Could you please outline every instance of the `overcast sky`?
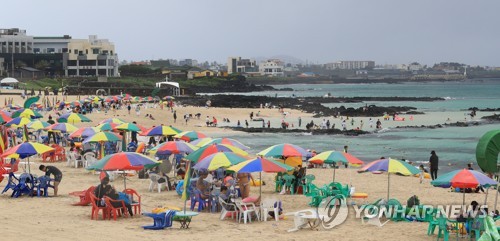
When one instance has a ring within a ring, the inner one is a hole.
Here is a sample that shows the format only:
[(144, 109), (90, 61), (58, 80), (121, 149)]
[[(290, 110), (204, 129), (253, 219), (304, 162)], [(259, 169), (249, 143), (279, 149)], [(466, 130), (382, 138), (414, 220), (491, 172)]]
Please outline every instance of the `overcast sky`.
[(17, 28), (26, 29), (29, 35), (42, 36), (58, 36), (67, 34), (75, 38), (85, 38), (93, 34), (113, 41), (120, 60), (144, 60), (164, 58), (192, 58), (201, 61), (226, 61), (228, 56), (257, 57), (268, 57), (278, 55), (289, 55), (311, 63), (323, 63), (341, 60), (375, 60), (377, 64), (392, 64), (416, 61), (427, 64), (445, 61), (451, 61), (477, 65), (500, 66), (500, 0), (420, 0), (416, 1), (396, 0), (217, 0), (91, 0), (80, 1), (55, 0), (26, 0), (22, 1), (1, 1), (0, 28)]

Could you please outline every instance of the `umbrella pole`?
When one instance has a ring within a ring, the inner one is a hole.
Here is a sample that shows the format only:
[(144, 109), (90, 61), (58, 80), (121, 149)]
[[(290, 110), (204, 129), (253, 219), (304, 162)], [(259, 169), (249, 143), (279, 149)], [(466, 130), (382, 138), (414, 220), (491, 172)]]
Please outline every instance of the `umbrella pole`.
[(465, 188), (463, 188), (463, 205), (465, 205)]
[(387, 194), (387, 202), (389, 199), (390, 193), (389, 195), (390, 187), (390, 172), (388, 172), (388, 179)]
[(333, 174), (333, 178), (332, 182), (335, 182), (336, 166), (335, 162), (333, 166), (334, 171)]
[(486, 190), (486, 194), (485, 198), (484, 205), (486, 205), (489, 191), (489, 186)]
[(123, 170), (123, 174), (124, 184), (124, 189), (126, 189), (126, 175), (125, 170)]
[(494, 209), (493, 211), (497, 210), (497, 199), (498, 201), (499, 192), (498, 187), (499, 189), (499, 184), (497, 183), (496, 189), (496, 193), (495, 200)]

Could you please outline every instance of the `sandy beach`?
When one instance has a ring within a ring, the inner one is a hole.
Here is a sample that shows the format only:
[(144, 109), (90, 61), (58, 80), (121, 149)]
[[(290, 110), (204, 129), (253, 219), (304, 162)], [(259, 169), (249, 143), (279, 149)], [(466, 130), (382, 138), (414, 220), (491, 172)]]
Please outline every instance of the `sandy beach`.
[[(427, 223), (411, 222), (390, 222), (381, 228), (361, 223), (361, 220), (354, 217), (354, 210), (350, 208), (349, 217), (345, 223), (330, 230), (314, 230), (306, 229), (291, 233), (286, 232), (293, 227), (293, 220), (289, 217), (281, 221), (254, 222), (250, 224), (241, 224), (229, 219), (219, 221), (219, 213), (202, 213), (194, 218), (188, 230), (179, 229), (179, 224), (175, 222), (172, 228), (156, 231), (146, 231), (140, 226), (151, 224), (153, 219), (137, 215), (132, 218), (121, 218), (116, 221), (90, 220), (91, 207), (72, 206), (71, 203), (78, 202), (77, 197), (69, 196), (70, 192), (83, 190), (99, 183), (99, 176), (83, 169), (67, 167), (65, 162), (53, 164), (62, 170), (64, 176), (60, 186), (60, 196), (45, 198), (29, 197), (11, 198), (7, 193), (0, 195), (0, 205), (1, 211), (0, 226), (4, 227), (1, 240), (103, 240), (219, 240), (223, 239), (250, 240), (262, 239), (269, 240), (363, 240), (434, 240), (437, 236), (426, 236)], [(86, 115), (94, 122), (88, 123), (77, 123), (76, 126), (92, 126), (107, 118), (117, 117), (129, 122), (135, 121), (139, 124), (148, 127), (161, 124), (172, 125), (180, 129), (201, 131), (208, 135), (222, 136), (234, 131), (226, 128), (205, 127), (205, 116), (215, 116), (222, 126), (235, 126), (238, 119), (244, 126), (244, 120), (249, 118), (250, 112), (260, 112), (260, 117), (271, 121), (273, 127), (277, 127), (282, 119), (297, 126), (298, 116), (302, 118), (302, 128), (313, 116), (296, 110), (285, 110), (289, 114), (285, 117), (276, 109), (257, 109), (211, 108), (187, 106), (176, 106), (177, 120), (174, 124), (172, 111), (152, 107), (142, 108), (140, 115), (136, 115), (134, 109), (128, 114), (126, 109), (106, 113), (102, 112)], [(418, 195), (422, 204), (434, 205), (462, 204), (462, 194), (449, 192), (451, 190), (432, 187), (427, 180), (421, 185), (418, 178), (391, 175), (391, 198), (395, 198), (404, 203), (411, 195)], [(369, 195), (366, 201), (369, 203), (387, 196), (387, 174), (376, 175), (371, 173), (358, 174), (354, 168), (341, 168), (336, 171), (336, 181), (353, 184), (357, 192), (363, 192)], [(127, 179), (127, 187), (135, 189), (142, 197), (142, 212), (149, 212), (154, 208), (168, 205), (182, 207), (183, 203), (175, 191), (148, 192), (149, 179), (142, 179), (132, 176)], [(382, 123), (384, 128), (400, 125), (433, 125), (447, 122), (470, 121), (470, 117), (465, 116), (463, 112), (447, 112), (445, 117), (441, 112), (431, 112), (424, 115), (415, 115), (411, 121), (409, 116), (405, 116), (405, 121), (387, 121)], [(283, 208), (285, 213), (309, 208), (307, 203), (311, 200), (303, 195), (279, 195), (274, 192), (274, 174), (263, 174), (263, 180), (268, 184), (263, 187), (263, 198), (274, 197), (283, 201)], [(331, 181), (333, 169), (311, 169), (306, 172), (316, 176), (315, 185), (320, 186)], [(486, 194), (466, 194), (466, 203), (476, 200), (480, 203), (484, 203)], [(33, 174), (44, 175), (38, 169), (41, 159), (31, 157)], [(363, 130), (374, 130), (369, 125), (369, 118), (356, 118), (356, 126), (363, 120)], [(14, 98), (14, 103), (22, 105), (23, 101), (19, 95), (4, 95), (0, 98)], [(192, 118), (186, 123), (183, 119), (183, 115), (201, 113), (201, 119)], [(123, 180), (119, 178), (112, 183), (120, 191), (123, 187)], [(488, 205), (493, 206), (494, 197), (492, 189), (487, 201)], [(340, 119), (330, 118), (338, 129), (341, 125)], [(261, 127), (261, 122), (250, 122), (250, 127)], [(493, 113), (479, 112), (475, 119)], [(252, 187), (252, 195), (258, 195), (258, 188)], [(145, 114), (152, 114), (156, 120), (146, 118)], [(53, 112), (44, 114), (44, 121), (49, 115), (56, 116)], [(68, 101), (77, 100), (77, 96), (69, 96)], [(222, 123), (223, 118), (229, 118), (231, 123)], [(0, 185), (3, 191), (6, 179)], [(320, 125), (321, 119), (313, 119)], [(252, 154), (261, 150), (251, 150)], [(349, 122), (347, 128), (352, 129)], [(355, 201), (361, 204), (365, 201)], [(245, 139), (240, 139), (243, 144)]]

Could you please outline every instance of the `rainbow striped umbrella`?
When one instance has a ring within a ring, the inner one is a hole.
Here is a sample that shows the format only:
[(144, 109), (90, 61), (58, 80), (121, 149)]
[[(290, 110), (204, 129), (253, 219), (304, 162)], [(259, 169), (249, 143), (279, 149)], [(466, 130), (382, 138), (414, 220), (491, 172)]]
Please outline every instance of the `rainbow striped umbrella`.
[(249, 154), (248, 153), (236, 147), (222, 144), (213, 144), (211, 145), (205, 146), (193, 152), (186, 156), (186, 159), (192, 162), (198, 162), (204, 158), (212, 154), (219, 152), (233, 152), (240, 155), (246, 156)]
[[(288, 165), (279, 162), (266, 159), (264, 158), (258, 157), (253, 159), (245, 161), (228, 168), (227, 170), (232, 171), (239, 173), (246, 173), (259, 172), (260, 180), (262, 180), (261, 176), (262, 172), (271, 172), (269, 173), (285, 172), (293, 170), (294, 168)], [(260, 196), (262, 196), (262, 184), (259, 188), (260, 190)]]
[(248, 158), (244, 156), (239, 155), (235, 153), (229, 152), (217, 152), (219, 153), (214, 153), (202, 159), (196, 164), (192, 167), (198, 170), (202, 169), (206, 169), (210, 171), (215, 170), (221, 167), (227, 168), (228, 167), (235, 165), (244, 161), (248, 160)]
[[(7, 150), (1, 155), (4, 159), (6, 157), (15, 158), (19, 158), (23, 159), (34, 155), (41, 154), (55, 150), (54, 148), (47, 146), (46, 145), (34, 142), (26, 142), (19, 144)], [(28, 173), (30, 173), (29, 157), (28, 160)]]
[(100, 124), (108, 123), (121, 124), (126, 123), (125, 121), (119, 118), (109, 118), (104, 120), (100, 122), (98, 123)]
[(301, 156), (305, 157), (309, 153), (301, 147), (296, 145), (285, 143), (284, 144), (280, 144), (272, 146), (258, 153), (257, 154), (257, 155), (269, 157), (276, 157), (283, 156), (287, 157), (294, 156)]
[(57, 122), (62, 123), (70, 123), (75, 124), (73, 123), (87, 122), (91, 122), (91, 120), (85, 116), (81, 114), (75, 113), (68, 113), (61, 115), (57, 120)]
[(212, 143), (220, 144), (224, 144), (234, 146), (239, 148), (243, 150), (247, 150), (251, 149), (247, 146), (246, 146), (240, 142), (234, 139), (228, 138), (217, 138), (213, 139), (209, 142), (206, 144), (214, 144)]
[(80, 137), (85, 138), (93, 135), (101, 131), (98, 128), (94, 127), (83, 127), (81, 128), (80, 128), (69, 135), (70, 138), (75, 138)]
[(157, 146), (150, 151), (150, 152), (159, 154), (161, 155), (166, 154), (191, 153), (198, 149), (198, 147), (196, 147), (190, 144), (183, 141), (168, 141)]
[[(121, 152), (105, 156), (105, 157), (100, 160), (86, 168), (89, 170), (113, 171), (118, 170), (123, 170), (121, 171), (130, 170), (141, 170), (145, 168), (151, 168), (156, 166), (161, 163), (151, 158), (141, 154), (133, 152)], [(126, 178), (124, 178), (124, 185), (126, 190)]]
[(385, 158), (387, 159), (382, 159), (376, 160), (367, 164), (359, 169), (358, 172), (362, 173), (363, 172), (374, 172), (372, 173), (387, 172), (388, 174), (388, 185), (387, 200), (389, 200), (390, 188), (390, 173), (396, 173), (407, 176), (411, 175), (415, 175), (421, 172), (417, 168), (403, 161), (398, 160), (390, 158)]
[(136, 97), (132, 97), (131, 100), (133, 102), (138, 102), (142, 101), (142, 98), (138, 96), (134, 96)]
[(31, 122), (27, 124), (27, 127), (31, 129), (37, 130), (44, 129), (49, 126), (52, 125), (44, 121), (38, 120), (34, 120), (36, 121), (31, 121)]
[(10, 113), (0, 110), (0, 123), (10, 122), (8, 121), (12, 120), (11, 115), (10, 117)]
[(438, 187), (449, 188), (449, 187), (460, 188), (464, 189), (463, 196), (463, 204), (465, 204), (465, 188), (477, 188), (478, 186), (482, 186), (487, 188), (494, 185), (497, 185), (498, 183), (484, 174), (480, 172), (472, 170), (462, 169), (464, 170), (457, 170), (447, 173), (432, 181), (431, 180), (431, 185)]
[(131, 131), (141, 132), (143, 129), (139, 126), (135, 124), (131, 123), (124, 123), (117, 125), (115, 128), (116, 130)]
[(174, 134), (174, 138), (178, 138), (182, 140), (190, 142), (201, 138), (204, 138), (208, 137), (204, 134), (200, 132), (196, 131), (185, 131), (175, 135)]
[(165, 126), (161, 125), (163, 126), (157, 126), (145, 131), (140, 135), (147, 136), (172, 136), (181, 133), (182, 131), (174, 127), (170, 126)]
[(121, 139), (122, 138), (113, 133), (109, 132), (99, 132), (95, 134), (86, 138), (82, 143), (85, 144), (85, 143), (100, 142), (109, 142), (120, 141)]
[(10, 127), (10, 126), (15, 127), (20, 127), (28, 124), (32, 121), (28, 118), (24, 117), (18, 117), (14, 118), (5, 124), (5, 126)]
[(115, 128), (119, 125), (121, 124), (109, 122), (107, 123), (103, 123), (96, 126), (96, 128), (100, 129), (102, 131), (111, 131), (115, 130)]
[(31, 109), (19, 109), (13, 113), (11, 117), (14, 118), (19, 117), (23, 117), (31, 119), (34, 119), (44, 117), (39, 113)]
[(109, 96), (105, 98), (104, 101), (107, 102), (117, 102), (121, 100), (121, 97), (119, 96)]
[(201, 138), (190, 142), (190, 144), (194, 145), (198, 147), (202, 147), (206, 145), (211, 141), (213, 140), (213, 138), (207, 137), (203, 138)]
[(68, 123), (55, 123), (57, 124), (49, 125), (51, 126), (45, 128), (45, 130), (50, 131), (59, 131), (62, 133), (70, 133), (76, 131), (78, 128)]
[[(331, 151), (325, 151), (309, 159), (308, 162), (316, 164), (324, 164), (322, 163), (333, 164), (342, 163), (346, 164), (348, 163), (354, 165), (360, 165), (364, 164), (364, 162), (355, 157), (348, 153), (343, 152)], [(333, 181), (335, 181), (335, 174), (336, 168), (332, 168), (334, 169), (333, 174)]]

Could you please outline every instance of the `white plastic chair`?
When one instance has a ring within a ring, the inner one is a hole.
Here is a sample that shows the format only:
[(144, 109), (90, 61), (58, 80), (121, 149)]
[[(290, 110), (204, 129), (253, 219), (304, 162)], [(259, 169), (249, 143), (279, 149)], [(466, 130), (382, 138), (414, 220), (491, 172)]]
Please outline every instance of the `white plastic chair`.
[(328, 219), (328, 214), (325, 207), (329, 204), (332, 197), (327, 197), (322, 200), (317, 209), (308, 209), (289, 213), (285, 213), (286, 216), (294, 216), (294, 227), (287, 232), (292, 232), (297, 231), (308, 226), (312, 229), (317, 228), (322, 222), (324, 218)]
[(268, 198), (263, 200), (261, 205), (260, 208), (262, 210), (261, 219), (263, 219), (263, 221), (267, 221), (268, 216), (268, 212), (272, 210), (273, 212), (274, 210), (275, 221), (279, 221), (279, 210), (280, 208), (278, 204), (280, 201), (280, 200), (273, 198)]
[(161, 178), (160, 175), (154, 173), (150, 173), (149, 176), (150, 182), (149, 191), (153, 191), (153, 188), (156, 186), (158, 190), (158, 193), (160, 193), (162, 188), (162, 185), (165, 183), (160, 183), (157, 181)]
[(95, 154), (92, 152), (89, 152), (85, 153), (82, 157), (82, 158), (84, 161), (84, 167), (87, 167), (91, 165), (97, 160)]
[(234, 200), (235, 204), (239, 212), (238, 222), (241, 222), (242, 217), (245, 225), (247, 223), (247, 219), (250, 223), (251, 221), (252, 212), (255, 215), (258, 221), (260, 219), (260, 215), (259, 208), (258, 208), (252, 203), (245, 203), (241, 201), (243, 200)]
[(220, 220), (224, 220), (226, 217), (229, 212), (234, 220), (234, 215), (238, 216), (238, 210), (235, 204), (225, 202), (223, 198), (219, 196), (219, 203), (222, 208), (220, 218)]

